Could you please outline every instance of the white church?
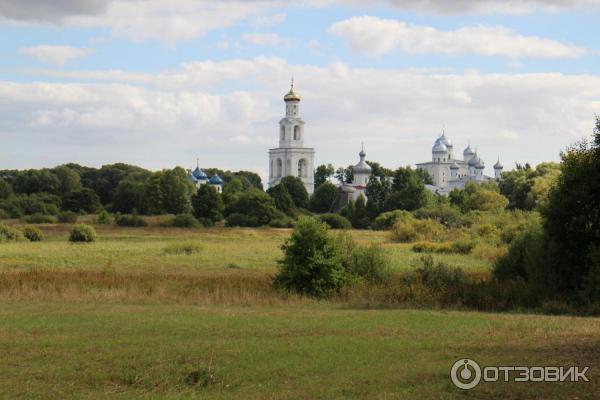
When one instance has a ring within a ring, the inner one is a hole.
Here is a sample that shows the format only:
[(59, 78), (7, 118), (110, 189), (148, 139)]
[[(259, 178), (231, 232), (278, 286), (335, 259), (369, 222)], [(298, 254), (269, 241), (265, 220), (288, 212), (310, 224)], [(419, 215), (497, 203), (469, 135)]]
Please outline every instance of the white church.
[(430, 161), (416, 164), (418, 168), (428, 171), (432, 177), (433, 185), (426, 185), (427, 189), (435, 193), (444, 195), (449, 193), (452, 189), (464, 189), (466, 182), (473, 181), (477, 183), (493, 180), (500, 179), (503, 170), (503, 166), (498, 159), (494, 167), (494, 178), (484, 175), (485, 164), (476, 152), (471, 148), (470, 144), (463, 150), (463, 159), (455, 159), (453, 151), (453, 143), (444, 133), (435, 141), (432, 150), (432, 160)]

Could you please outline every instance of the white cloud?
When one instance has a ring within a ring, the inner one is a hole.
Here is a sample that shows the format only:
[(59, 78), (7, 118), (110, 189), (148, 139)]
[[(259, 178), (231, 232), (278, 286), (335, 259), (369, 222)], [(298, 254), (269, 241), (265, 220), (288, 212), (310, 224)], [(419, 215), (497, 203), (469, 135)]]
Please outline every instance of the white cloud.
[[(153, 168), (190, 164), (199, 156), (203, 165), (238, 169), (267, 164), (267, 149), (277, 144), (277, 123), (284, 111), (282, 96), (288, 89), (290, 75), (296, 77), (296, 89), (302, 97), (301, 114), (306, 122), (306, 145), (317, 148), (317, 162), (344, 165), (355, 162), (361, 141), (366, 141), (369, 158), (390, 167), (413, 164), (430, 158), (430, 149), (443, 124), (459, 150), (470, 140), (490, 166), (499, 154), (507, 168), (516, 161), (538, 162), (557, 158), (560, 150), (592, 130), (594, 114), (600, 113), (600, 75), (528, 74), (456, 74), (403, 70), (380, 70), (352, 67), (339, 62), (326, 67), (291, 65), (282, 59), (260, 57), (252, 60), (206, 61), (186, 63), (176, 70), (154, 75), (121, 71), (61, 72), (62, 79), (76, 79), (73, 83), (32, 83), (0, 82), (0, 131), (4, 133), (0, 156), (6, 168), (21, 168), (75, 161), (95, 165), (119, 161), (130, 162)], [(222, 90), (244, 80), (251, 89), (240, 91)]]
[[(591, 8), (600, 6), (600, 0), (380, 0), (379, 4), (386, 4), (394, 7), (428, 13), (447, 14), (521, 14), (528, 13), (540, 10), (548, 12), (552, 12), (564, 9), (585, 8)], [(361, 0), (340, 0), (346, 3), (353, 4), (361, 4)]]
[(274, 33), (246, 33), (242, 35), (242, 39), (247, 42), (257, 45), (269, 46), (273, 47), (284, 46), (289, 46), (291, 43), (291, 39), (279, 35)]
[(462, 27), (454, 31), (440, 31), (433, 27), (408, 24), (400, 21), (369, 16), (349, 18), (330, 26), (330, 33), (343, 38), (354, 50), (372, 55), (382, 55), (398, 49), (411, 54), (427, 54), (432, 53), (450, 55), (475, 54), (487, 56), (501, 56), (514, 58), (525, 57), (579, 57), (587, 51), (583, 48), (549, 39), (532, 36), (519, 35), (505, 27), (475, 26)]
[(61, 66), (71, 60), (82, 58), (90, 54), (95, 50), (88, 48), (79, 48), (68, 46), (46, 45), (40, 45), (38, 46), (22, 48), (20, 50), (21, 53), (35, 58), (45, 63)]

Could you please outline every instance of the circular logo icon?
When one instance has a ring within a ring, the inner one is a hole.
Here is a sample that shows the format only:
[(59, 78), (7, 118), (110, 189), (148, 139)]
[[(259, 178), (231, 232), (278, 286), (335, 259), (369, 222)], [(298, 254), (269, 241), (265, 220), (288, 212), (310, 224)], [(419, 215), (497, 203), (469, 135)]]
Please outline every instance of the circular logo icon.
[(479, 384), (482, 375), (480, 366), (474, 360), (468, 359), (460, 359), (453, 364), (451, 371), (451, 379), (454, 385), (461, 389), (468, 390), (473, 388)]

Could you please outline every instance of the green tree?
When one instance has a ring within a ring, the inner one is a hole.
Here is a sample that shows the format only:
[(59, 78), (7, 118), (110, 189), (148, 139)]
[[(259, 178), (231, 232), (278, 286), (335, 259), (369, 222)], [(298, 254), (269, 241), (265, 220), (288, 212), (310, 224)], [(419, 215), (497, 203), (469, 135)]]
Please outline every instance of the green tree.
[(185, 170), (179, 166), (171, 170), (165, 170), (162, 175), (160, 184), (161, 188), (161, 196), (164, 209), (167, 213), (176, 214), (191, 213), (191, 197), (194, 190), (194, 185), (190, 182)]
[(268, 195), (274, 200), (275, 205), (277, 209), (283, 212), (288, 215), (291, 215), (295, 206), (294, 202), (291, 196), (283, 184), (277, 184), (267, 190)]
[(63, 210), (67, 211), (93, 213), (101, 208), (100, 200), (97, 194), (92, 189), (84, 188), (72, 191), (64, 195), (62, 199), (62, 206)]
[(160, 214), (165, 213), (163, 203), (161, 184), (163, 173), (162, 171), (158, 171), (153, 173), (146, 181), (144, 185), (144, 206), (142, 207), (146, 214), (152, 215), (156, 215)]
[(221, 196), (214, 187), (207, 185), (201, 185), (197, 192), (192, 198), (193, 215), (201, 221), (204, 220), (209, 220), (213, 223), (217, 222), (223, 219), (224, 204)]
[(338, 190), (335, 185), (329, 182), (324, 182), (316, 188), (310, 200), (310, 210), (314, 212), (321, 213), (325, 213), (330, 212), (338, 196)]
[(267, 225), (277, 214), (274, 201), (269, 195), (264, 192), (257, 190), (252, 190), (238, 195), (235, 201), (226, 207), (225, 213), (228, 217), (228, 218), (235, 214), (243, 217), (242, 225), (247, 226), (258, 226)]
[(70, 168), (64, 165), (62, 166), (55, 167), (52, 171), (57, 177), (59, 181), (59, 185), (58, 189), (61, 195), (72, 191), (77, 189), (81, 187), (79, 174)]
[(549, 279), (548, 285), (562, 291), (574, 293), (585, 289), (596, 301), (600, 299), (600, 261), (598, 257), (600, 246), (600, 177), (600, 121), (597, 117), (593, 143), (583, 141), (570, 148), (562, 154), (561, 174), (555, 187), (551, 189), (547, 207), (543, 211), (544, 227), (547, 237), (547, 268), (544, 275)]
[(353, 219), (351, 220), (353, 228), (360, 229), (367, 229), (370, 227), (371, 221), (367, 210), (365, 198), (361, 194), (354, 204), (354, 212)]
[(315, 171), (314, 176), (314, 182), (316, 189), (320, 185), (328, 181), (330, 177), (334, 176), (335, 170), (333, 164), (326, 164), (328, 165), (323, 164), (318, 166)]
[(279, 184), (283, 185), (286, 189), (292, 198), (296, 207), (308, 209), (309, 205), (309, 197), (306, 188), (300, 178), (291, 176), (287, 176), (282, 178)]
[(341, 289), (348, 280), (348, 275), (342, 264), (336, 248), (334, 239), (329, 235), (329, 229), (327, 225), (309, 217), (301, 217), (298, 221), (291, 236), (282, 247), (284, 257), (279, 262), (279, 271), (275, 279), (275, 284), (280, 287), (320, 298), (326, 297)]
[(345, 183), (352, 183), (353, 181), (354, 176), (353, 171), (353, 167), (354, 166), (350, 165), (346, 168), (342, 167), (338, 168), (335, 173), (335, 177), (338, 181), (338, 182), (342, 184)]
[(0, 178), (0, 199), (7, 199), (13, 195), (13, 191), (11, 185), (7, 182), (4, 179)]
[(120, 181), (113, 194), (113, 200), (112, 207), (114, 211), (127, 214), (131, 213), (135, 210), (142, 213), (145, 213), (146, 198), (145, 197), (145, 187), (144, 183), (136, 182), (129, 179), (125, 179)]
[(392, 192), (390, 180), (386, 177), (380, 178), (372, 176), (369, 180), (366, 190), (366, 195), (368, 199), (367, 207), (369, 211), (371, 218), (374, 218), (385, 210), (386, 201)]
[(497, 211), (505, 209), (509, 202), (507, 198), (497, 192), (488, 190), (479, 190), (468, 196), (464, 203), (465, 208), (468, 210), (491, 211)]
[(102, 166), (98, 173), (94, 188), (101, 200), (102, 204), (107, 204), (111, 203), (114, 192), (120, 181), (135, 173), (145, 174), (146, 178), (150, 176), (150, 172), (139, 167), (121, 163), (116, 164), (106, 165)]
[(428, 200), (428, 196), (423, 182), (415, 170), (408, 167), (399, 167), (394, 173), (392, 185), (392, 193), (386, 198), (385, 210), (389, 211), (397, 209), (412, 211), (420, 208), (426, 206)]

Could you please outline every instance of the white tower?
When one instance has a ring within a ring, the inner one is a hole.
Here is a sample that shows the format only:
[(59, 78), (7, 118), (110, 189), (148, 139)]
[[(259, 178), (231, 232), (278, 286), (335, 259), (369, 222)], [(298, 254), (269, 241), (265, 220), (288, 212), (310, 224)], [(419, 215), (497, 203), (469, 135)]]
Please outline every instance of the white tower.
[(309, 194), (314, 193), (314, 148), (304, 148), (304, 122), (299, 116), (299, 110), (300, 96), (294, 92), (294, 83), (292, 78), (291, 89), (284, 97), (284, 101), (286, 106), (286, 116), (279, 123), (279, 147), (274, 149), (269, 149), (269, 187), (273, 187), (279, 183), (284, 176), (295, 176), (300, 178), (304, 184)]
[(500, 162), (499, 157), (498, 156), (498, 160), (494, 166), (493, 166), (496, 180), (497, 179), (500, 179), (503, 171), (503, 166)]

